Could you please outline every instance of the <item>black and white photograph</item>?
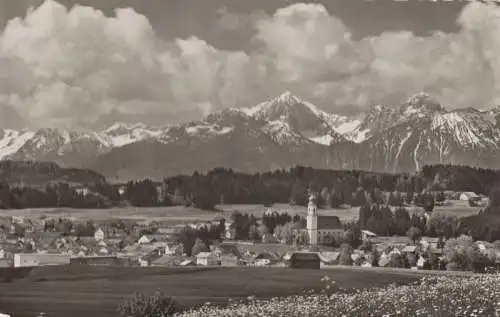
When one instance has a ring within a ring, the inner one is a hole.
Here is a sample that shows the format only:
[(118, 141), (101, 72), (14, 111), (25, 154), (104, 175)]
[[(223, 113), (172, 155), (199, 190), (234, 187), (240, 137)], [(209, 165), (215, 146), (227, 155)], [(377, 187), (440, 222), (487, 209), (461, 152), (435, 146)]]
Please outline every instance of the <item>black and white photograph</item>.
[(0, 0), (0, 317), (500, 317), (500, 0)]

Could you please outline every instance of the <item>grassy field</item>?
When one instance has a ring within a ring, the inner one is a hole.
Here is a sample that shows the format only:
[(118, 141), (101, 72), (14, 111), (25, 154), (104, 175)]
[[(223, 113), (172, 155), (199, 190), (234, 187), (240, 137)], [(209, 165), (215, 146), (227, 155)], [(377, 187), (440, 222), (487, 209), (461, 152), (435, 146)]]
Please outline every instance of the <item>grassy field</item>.
[(340, 287), (355, 289), (385, 286), (392, 283), (405, 284), (417, 279), (417, 275), (409, 271), (405, 273), (340, 270), (297, 270), (277, 268), (231, 268), (195, 269), (141, 268), (127, 268), (77, 267), (65, 270), (60, 268), (36, 268), (26, 278), (10, 283), (0, 284), (0, 311), (12, 314), (17, 317), (32, 317), (43, 311), (51, 317), (82, 316), (105, 317), (116, 316), (116, 309), (123, 298), (137, 292), (151, 293), (158, 289), (178, 300), (182, 305), (191, 306), (209, 301), (215, 303), (227, 302), (229, 298), (238, 299), (253, 295), (264, 298), (297, 294), (305, 290), (320, 289), (322, 285), (320, 279), (327, 275), (337, 282)]
[[(3, 216), (21, 216), (36, 219), (40, 219), (46, 217), (55, 217), (68, 218), (78, 220), (84, 220), (91, 219), (95, 221), (101, 221), (113, 219), (128, 219), (138, 221), (158, 221), (167, 222), (173, 225), (192, 222), (203, 221), (209, 221), (218, 216), (229, 216), (233, 210), (237, 210), (243, 213), (253, 214), (257, 217), (261, 217), (266, 210), (263, 205), (221, 205), (217, 206), (218, 211), (205, 211), (195, 208), (178, 206), (174, 207), (140, 208), (131, 207), (125, 208), (101, 209), (87, 209), (53, 208), (37, 209), (5, 210), (1, 211)], [(452, 201), (450, 206), (436, 206), (433, 211), (460, 217), (472, 215), (479, 213), (480, 207), (469, 207), (467, 202), (461, 201)], [(346, 209), (323, 209), (318, 212), (322, 215), (334, 215), (339, 217), (342, 221), (351, 220), (357, 220), (359, 207), (353, 207)], [(291, 215), (305, 215), (305, 207), (301, 206), (292, 206), (285, 204), (276, 204), (273, 208), (279, 212), (286, 212)]]

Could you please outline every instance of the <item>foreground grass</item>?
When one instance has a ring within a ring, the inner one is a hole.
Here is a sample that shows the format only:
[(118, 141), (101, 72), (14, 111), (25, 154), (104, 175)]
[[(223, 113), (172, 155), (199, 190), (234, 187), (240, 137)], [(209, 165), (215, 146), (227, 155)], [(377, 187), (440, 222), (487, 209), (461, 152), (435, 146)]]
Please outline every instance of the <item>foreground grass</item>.
[(340, 288), (357, 289), (386, 286), (391, 283), (406, 284), (416, 281), (418, 277), (410, 272), (406, 274), (385, 272), (361, 272), (346, 270), (303, 270), (264, 268), (218, 268), (205, 270), (193, 269), (145, 268), (108, 268), (88, 266), (84, 268), (73, 267), (47, 268), (35, 269), (23, 279), (10, 283), (0, 283), (0, 306), (3, 312), (18, 317), (32, 317), (43, 311), (51, 317), (108, 317), (117, 316), (116, 309), (123, 299), (138, 291), (149, 295), (158, 290), (173, 298), (183, 306), (192, 307), (200, 305), (208, 301), (221, 304), (226, 303), (230, 300), (240, 300), (257, 294), (261, 299), (301, 294), (305, 290), (312, 290), (318, 292), (323, 288), (322, 277), (326, 275), (337, 282)]
[(410, 285), (396, 287), (392, 286), (373, 290), (359, 290), (353, 294), (352, 292), (337, 292), (333, 294), (327, 290), (337, 283), (327, 283), (324, 294), (295, 296), (283, 298), (275, 298), (268, 300), (253, 300), (246, 303), (236, 303), (223, 307), (205, 305), (197, 309), (178, 314), (177, 317), (239, 317), (254, 316), (279, 317), (283, 316), (348, 317), (383, 317), (387, 316), (396, 317), (418, 316), (435, 317), (459, 317), (463, 316), (478, 317), (499, 316), (500, 310), (500, 275), (491, 276), (471, 277), (466, 278), (452, 277), (424, 278), (420, 281)]

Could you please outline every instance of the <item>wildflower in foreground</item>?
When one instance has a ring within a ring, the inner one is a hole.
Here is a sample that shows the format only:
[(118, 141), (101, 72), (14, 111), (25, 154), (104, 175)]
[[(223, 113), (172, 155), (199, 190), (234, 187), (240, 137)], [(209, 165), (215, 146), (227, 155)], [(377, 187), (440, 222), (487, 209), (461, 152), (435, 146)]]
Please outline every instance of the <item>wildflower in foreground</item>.
[[(228, 317), (259, 316), (273, 317), (290, 316), (305, 316), (328, 317), (332, 316), (359, 317), (379, 317), (383, 316), (400, 317), (413, 316), (450, 317), (454, 316), (461, 317), (478, 317), (497, 316), (500, 309), (500, 275), (495, 275), (468, 278), (454, 277), (425, 278), (415, 284), (397, 287), (391, 286), (382, 289), (362, 290), (355, 292), (339, 292), (333, 293), (326, 291), (319, 294), (307, 294), (283, 298), (274, 298), (267, 300), (258, 300), (252, 299), (246, 303), (240, 303), (230, 302), (226, 307), (206, 306), (177, 314), (176, 317), (198, 317), (205, 316)], [(332, 281), (323, 279), (327, 286), (331, 287)]]

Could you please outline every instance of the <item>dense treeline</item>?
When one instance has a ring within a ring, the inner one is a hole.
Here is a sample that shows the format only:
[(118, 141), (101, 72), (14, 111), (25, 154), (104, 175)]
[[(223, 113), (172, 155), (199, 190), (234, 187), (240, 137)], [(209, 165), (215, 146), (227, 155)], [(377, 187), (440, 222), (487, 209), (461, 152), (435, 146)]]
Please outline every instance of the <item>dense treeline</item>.
[(438, 190), (465, 191), (475, 192), (479, 194), (489, 195), (490, 191), (499, 185), (500, 179), (500, 170), (495, 170), (471, 167), (469, 166), (445, 165), (433, 165), (429, 166), (424, 166), (420, 174), (421, 177), (428, 181), (432, 181), (433, 187)]
[[(247, 174), (236, 172), (230, 169), (217, 168), (205, 174), (195, 173), (186, 175), (171, 177), (164, 180), (164, 187), (167, 194), (171, 199), (165, 203), (182, 204), (190, 204), (196, 201), (204, 207), (209, 207), (219, 203), (232, 204), (260, 204), (287, 203), (303, 205), (307, 203), (307, 191), (311, 190), (321, 194), (319, 204), (325, 204), (335, 207), (345, 204), (356, 206), (361, 206), (367, 203), (367, 192), (372, 199), (380, 196), (377, 192), (392, 192), (403, 195), (411, 200), (416, 194), (426, 190), (441, 191), (449, 190), (458, 191), (473, 191), (479, 194), (488, 194), (491, 189), (495, 187), (500, 179), (500, 172), (464, 166), (438, 165), (434, 166), (425, 166), (419, 174), (387, 174), (353, 170), (338, 171), (332, 170), (322, 170), (299, 166), (286, 170), (277, 170), (265, 173)], [(402, 201), (400, 197), (389, 197), (393, 199)], [(428, 203), (425, 199), (420, 203), (424, 205)]]
[[(205, 174), (195, 172), (191, 175), (183, 175), (166, 178), (163, 183), (155, 183), (150, 180), (134, 181), (126, 184), (124, 193), (118, 195), (118, 186), (112, 186), (103, 182), (88, 186), (93, 195), (84, 195), (67, 185), (61, 184), (44, 188), (18, 187), (10, 187), (6, 184), (0, 184), (0, 205), (7, 208), (64, 207), (87, 208), (103, 208), (116, 205), (120, 202), (126, 201), (135, 206), (150, 206), (191, 205), (204, 209), (213, 209), (216, 204), (261, 204), (286, 203), (302, 205), (307, 204), (307, 191), (311, 190), (319, 193), (319, 205), (326, 205), (335, 208), (345, 204), (355, 206), (362, 206), (368, 203), (384, 203), (381, 192), (390, 193), (389, 200), (391, 205), (397, 206), (412, 200), (425, 190), (440, 191), (471, 191), (481, 194), (488, 194), (497, 184), (500, 179), (500, 171), (490, 170), (464, 166), (435, 165), (424, 167), (420, 173), (412, 174), (389, 174), (352, 170), (341, 171), (316, 169), (299, 166), (286, 170), (277, 170), (264, 173), (248, 174), (236, 172), (230, 169), (217, 168)], [(414, 202), (423, 206), (430, 204), (423, 196), (424, 200)]]
[(56, 207), (79, 208), (106, 208), (118, 203), (119, 197), (118, 192), (109, 185), (104, 184), (100, 184), (89, 186), (89, 193), (83, 192), (71, 187), (65, 183), (48, 186), (44, 188), (32, 187), (11, 187), (5, 183), (0, 183), (0, 208), (5, 209), (10, 208), (14, 209), (31, 208), (51, 208)]

